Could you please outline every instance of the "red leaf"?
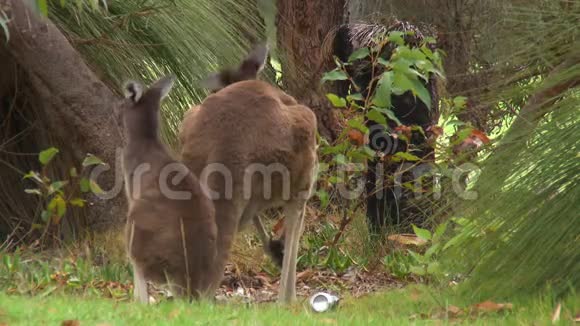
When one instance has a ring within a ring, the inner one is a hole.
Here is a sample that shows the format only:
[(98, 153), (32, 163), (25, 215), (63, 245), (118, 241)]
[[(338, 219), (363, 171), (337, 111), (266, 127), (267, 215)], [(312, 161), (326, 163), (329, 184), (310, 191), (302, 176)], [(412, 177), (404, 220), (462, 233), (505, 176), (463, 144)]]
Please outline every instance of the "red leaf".
[(432, 133), (435, 137), (439, 137), (439, 136), (443, 135), (444, 132), (442, 127), (434, 125), (427, 128), (427, 131)]
[(490, 140), (484, 132), (479, 130), (473, 129), (471, 133), (471, 136), (477, 138), (483, 142), (483, 144), (487, 144), (490, 143)]
[(273, 233), (274, 233), (276, 237), (278, 237), (282, 236), (283, 232), (284, 222), (284, 218), (281, 218), (273, 227)]
[(411, 127), (403, 125), (401, 125), (394, 128), (395, 133), (396, 131), (399, 135), (403, 135), (408, 139), (410, 139), (412, 134), (412, 130)]
[(352, 145), (360, 146), (364, 145), (365, 140), (364, 138), (364, 134), (360, 131), (356, 129), (350, 129), (347, 134), (350, 141)]

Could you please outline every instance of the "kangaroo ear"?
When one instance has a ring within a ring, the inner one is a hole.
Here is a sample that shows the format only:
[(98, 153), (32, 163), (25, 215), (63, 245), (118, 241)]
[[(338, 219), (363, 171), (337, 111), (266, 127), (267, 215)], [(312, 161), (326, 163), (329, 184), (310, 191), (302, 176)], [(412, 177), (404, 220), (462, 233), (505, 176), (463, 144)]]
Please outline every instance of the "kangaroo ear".
[(240, 70), (245, 74), (253, 74), (257, 76), (258, 73), (263, 70), (268, 56), (269, 50), (267, 44), (260, 44), (253, 49), (246, 57), (240, 66)]
[(123, 87), (124, 95), (126, 99), (130, 99), (133, 103), (135, 103), (139, 101), (143, 94), (143, 87), (141, 83), (134, 81), (127, 81), (124, 85)]
[(174, 84), (176, 79), (174, 75), (169, 75), (164, 77), (163, 77), (157, 81), (152, 85), (151, 85), (150, 89), (159, 89), (160, 91), (160, 100), (162, 100), (168, 95), (172, 88)]

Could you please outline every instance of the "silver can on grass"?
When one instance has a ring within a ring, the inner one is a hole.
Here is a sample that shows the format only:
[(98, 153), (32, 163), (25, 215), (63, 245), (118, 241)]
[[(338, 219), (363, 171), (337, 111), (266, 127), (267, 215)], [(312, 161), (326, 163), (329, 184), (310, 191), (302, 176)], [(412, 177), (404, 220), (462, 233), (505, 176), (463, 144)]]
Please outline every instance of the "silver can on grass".
[(339, 304), (340, 298), (336, 296), (324, 292), (320, 292), (313, 295), (310, 299), (310, 304), (312, 309), (316, 312), (324, 312), (334, 308)]

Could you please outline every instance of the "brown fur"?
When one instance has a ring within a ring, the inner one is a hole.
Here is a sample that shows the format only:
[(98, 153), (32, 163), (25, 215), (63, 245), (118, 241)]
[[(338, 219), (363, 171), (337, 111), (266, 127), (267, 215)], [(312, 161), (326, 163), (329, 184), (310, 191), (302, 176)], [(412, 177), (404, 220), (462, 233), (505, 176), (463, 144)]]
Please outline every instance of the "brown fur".
[[(184, 165), (175, 161), (158, 138), (158, 118), (160, 102), (172, 85), (173, 79), (165, 78), (159, 81), (141, 95), (141, 85), (134, 83), (128, 83), (127, 88), (129, 99), (122, 111), (127, 139), (123, 160), (127, 196), (129, 204), (126, 232), (127, 251), (134, 269), (135, 283), (135, 296), (142, 302), (148, 302), (147, 281), (170, 285), (171, 290), (175, 295), (196, 298), (210, 294), (210, 275), (216, 256), (216, 245), (217, 231), (213, 205), (197, 179)], [(170, 199), (160, 186), (160, 182), (165, 182), (171, 191), (184, 191), (191, 194), (190, 199)], [(174, 167), (166, 178), (162, 176), (163, 169), (172, 163)], [(145, 164), (151, 164), (148, 172), (140, 173), (139, 168)], [(136, 179), (141, 179), (141, 186), (135, 186)], [(179, 181), (176, 174), (185, 176)]]
[[(302, 230), (305, 204), (310, 195), (314, 180), (317, 160), (316, 153), (316, 117), (309, 108), (298, 104), (295, 99), (267, 83), (256, 80), (246, 80), (229, 85), (210, 96), (200, 105), (187, 112), (181, 127), (180, 138), (182, 145), (182, 161), (203, 181), (203, 168), (214, 163), (222, 164), (232, 173), (232, 199), (223, 198), (227, 190), (227, 184), (219, 173), (210, 174), (207, 178), (208, 187), (219, 194), (222, 198), (214, 200), (218, 230), (218, 255), (214, 283), (214, 287), (219, 284), (231, 247), (234, 236), (240, 228), (252, 222), (257, 226), (266, 250), (275, 248), (266, 233), (257, 214), (264, 209), (272, 207), (284, 207), (285, 213), (284, 254), (279, 298), (286, 303), (295, 299), (295, 280), (298, 245)], [(289, 185), (289, 197), (284, 198), (284, 185), (281, 173), (274, 173), (267, 186), (271, 186), (271, 199), (266, 198), (263, 178), (256, 174), (246, 186), (251, 186), (251, 196), (244, 197), (244, 176), (248, 167), (255, 163), (264, 164), (280, 164), (288, 169), (290, 180)]]

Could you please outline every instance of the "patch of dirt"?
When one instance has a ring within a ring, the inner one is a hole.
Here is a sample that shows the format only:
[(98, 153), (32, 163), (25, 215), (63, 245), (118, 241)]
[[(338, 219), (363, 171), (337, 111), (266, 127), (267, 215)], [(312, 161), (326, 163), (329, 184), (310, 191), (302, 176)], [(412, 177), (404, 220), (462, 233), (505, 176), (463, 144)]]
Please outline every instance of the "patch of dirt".
[[(324, 291), (343, 297), (347, 295), (357, 297), (389, 288), (402, 288), (406, 283), (395, 279), (386, 272), (369, 272), (355, 268), (351, 268), (344, 273), (339, 274), (326, 270), (307, 270), (297, 273), (297, 296), (307, 298), (317, 292)], [(273, 277), (265, 273), (251, 273), (245, 274), (239, 273), (233, 265), (228, 265), (221, 286), (216, 293), (216, 301), (237, 301), (245, 303), (259, 303), (276, 301), (277, 298), (280, 276)]]

